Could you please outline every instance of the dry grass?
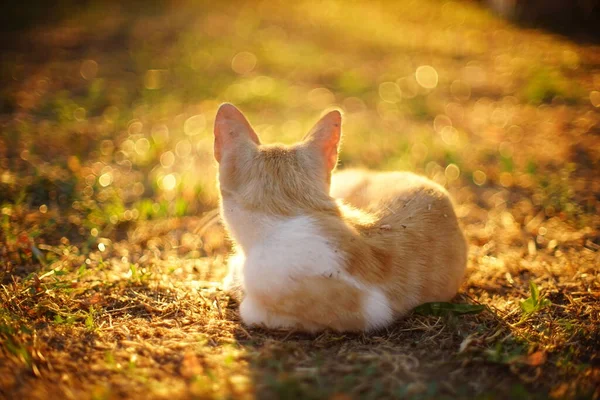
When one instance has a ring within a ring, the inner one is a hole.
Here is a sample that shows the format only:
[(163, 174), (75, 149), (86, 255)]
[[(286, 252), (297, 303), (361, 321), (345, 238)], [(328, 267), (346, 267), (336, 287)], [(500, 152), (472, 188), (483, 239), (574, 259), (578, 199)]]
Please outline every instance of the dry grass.
[[(309, 2), (252, 5), (168, 3), (149, 9), (103, 7), (93, 2), (55, 23), (27, 28), (10, 37), (2, 57), (0, 160), (0, 398), (247, 398), (512, 398), (600, 398), (600, 116), (600, 48), (537, 31), (517, 29), (469, 3), (407, 2), (372, 4), (331, 1), (317, 9)], [(346, 110), (341, 166), (363, 165), (375, 168), (416, 170), (447, 186), (455, 198), (470, 245), (468, 277), (454, 303), (482, 304), (486, 309), (479, 314), (411, 315), (385, 330), (366, 335), (327, 333), (314, 336), (293, 332), (270, 332), (241, 326), (235, 302), (219, 289), (229, 246), (221, 226), (211, 218), (216, 202), (210, 128), (217, 104), (229, 100), (242, 106), (265, 139), (297, 140), (322, 109), (334, 104)], [(439, 77), (434, 89), (419, 86), (414, 74), (421, 65), (433, 65)]]

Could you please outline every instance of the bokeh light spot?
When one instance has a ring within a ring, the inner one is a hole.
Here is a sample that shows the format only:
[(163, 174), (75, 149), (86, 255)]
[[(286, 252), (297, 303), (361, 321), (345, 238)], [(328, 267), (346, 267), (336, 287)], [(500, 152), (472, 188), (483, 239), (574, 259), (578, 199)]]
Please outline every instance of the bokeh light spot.
[(416, 80), (414, 76), (411, 76), (398, 79), (397, 82), (398, 87), (403, 98), (409, 98), (407, 99), (413, 98), (417, 96), (419, 91), (419, 85)]
[(511, 173), (507, 172), (502, 172), (500, 175), (499, 179), (500, 183), (503, 187), (511, 187), (513, 184), (513, 176)]
[(162, 178), (162, 187), (167, 191), (171, 191), (176, 188), (177, 180), (174, 174), (168, 174)]
[(206, 119), (203, 114), (199, 114), (191, 117), (187, 119), (184, 123), (184, 133), (189, 136), (193, 136), (202, 133), (206, 126)]
[(182, 140), (177, 143), (176, 148), (176, 153), (179, 157), (184, 158), (188, 156), (191, 153), (192, 147), (191, 143), (187, 140)]
[(367, 108), (365, 102), (361, 99), (357, 97), (349, 97), (345, 99), (344, 98), (343, 105), (344, 107), (347, 112), (352, 113), (362, 112), (366, 110)]
[(335, 101), (335, 97), (331, 91), (325, 88), (316, 88), (312, 90), (308, 93), (308, 101), (313, 108), (320, 109), (328, 106)]
[(141, 133), (143, 126), (142, 122), (135, 120), (131, 122), (128, 127), (128, 133), (131, 135), (135, 135)]
[(595, 107), (600, 107), (600, 92), (598, 91), (592, 91), (590, 94), (590, 98), (591, 104)]
[(150, 149), (150, 143), (148, 139), (144, 138), (139, 138), (135, 143), (135, 150), (138, 155), (143, 155), (147, 153)]
[(114, 150), (114, 145), (113, 141), (107, 139), (102, 141), (100, 146), (100, 150), (102, 155), (108, 156), (112, 154)]
[(436, 87), (438, 83), (438, 73), (433, 67), (428, 65), (424, 65), (417, 68), (415, 75), (418, 84), (424, 88), (428, 89), (432, 89)]
[(246, 75), (253, 71), (257, 63), (257, 59), (255, 55), (250, 52), (244, 51), (235, 55), (232, 60), (231, 65), (233, 71), (241, 75)]
[(508, 132), (510, 139), (513, 143), (516, 143), (521, 141), (523, 137), (523, 130), (520, 126), (516, 125), (513, 125), (509, 127)]
[(142, 196), (144, 193), (145, 189), (144, 185), (140, 182), (136, 182), (133, 186), (133, 191), (134, 195), (138, 196)]
[(486, 173), (480, 170), (477, 170), (473, 172), (473, 180), (476, 185), (480, 186), (486, 183), (487, 178)]
[(471, 93), (471, 88), (469, 84), (460, 80), (456, 80), (452, 82), (450, 87), (452, 95), (458, 100), (462, 101), (466, 101), (470, 99)]
[(92, 60), (85, 60), (81, 65), (80, 69), (80, 73), (83, 78), (87, 80), (91, 80), (95, 78), (97, 76), (98, 70), (98, 64), (96, 61)]
[(502, 128), (506, 126), (508, 122), (508, 116), (505, 110), (504, 110), (500, 108), (496, 108), (492, 113), (490, 120), (495, 126)]
[(162, 124), (160, 125), (152, 126), (151, 135), (154, 142), (159, 144), (163, 144), (167, 142), (169, 138), (169, 129), (166, 125)]
[(446, 178), (449, 182), (453, 181), (459, 178), (460, 174), (460, 168), (455, 164), (449, 164), (446, 168), (444, 172), (444, 174)]
[(73, 112), (73, 117), (76, 121), (80, 122), (85, 120), (86, 118), (86, 112), (85, 108), (81, 107), (77, 107)]
[(394, 103), (400, 101), (401, 97), (401, 92), (399, 87), (396, 83), (392, 82), (384, 82), (379, 85), (379, 95), (382, 100), (387, 102)]
[(450, 125), (446, 125), (448, 126), (444, 126), (441, 130), (441, 136), (443, 141), (448, 145), (456, 145), (458, 142), (459, 137), (457, 129)]
[(175, 160), (175, 156), (173, 152), (171, 151), (167, 151), (161, 155), (160, 160), (161, 165), (166, 168), (173, 166)]
[(435, 118), (433, 123), (434, 129), (437, 133), (441, 133), (444, 128), (448, 126), (452, 126), (453, 125), (451, 119), (447, 116), (442, 114), (438, 114)]
[(113, 181), (113, 178), (112, 173), (108, 172), (103, 174), (99, 177), (99, 183), (102, 187), (106, 187), (110, 185)]

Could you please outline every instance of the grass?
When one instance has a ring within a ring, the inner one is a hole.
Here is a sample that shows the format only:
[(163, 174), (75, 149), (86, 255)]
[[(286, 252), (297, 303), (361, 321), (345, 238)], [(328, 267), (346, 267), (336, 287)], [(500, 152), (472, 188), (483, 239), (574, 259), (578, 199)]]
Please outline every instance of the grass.
[[(245, 4), (197, 2), (155, 2), (150, 8), (86, 2), (41, 24), (12, 22), (0, 60), (0, 268), (0, 397), (5, 398), (294, 398), (480, 398), (598, 398), (600, 394), (600, 186), (599, 115), (589, 96), (598, 89), (599, 48), (543, 32), (516, 28), (470, 2), (407, 1), (371, 3), (330, 0), (317, 7), (311, 2)], [(345, 111), (344, 138), (340, 166), (414, 170), (446, 186), (457, 202), (457, 211), (470, 243), (468, 276), (454, 302), (424, 305), (386, 330), (365, 334), (274, 332), (242, 326), (235, 301), (220, 289), (230, 245), (213, 211), (217, 204), (211, 130), (216, 107), (225, 100), (242, 107), (265, 141), (298, 141), (325, 108), (337, 105)]]

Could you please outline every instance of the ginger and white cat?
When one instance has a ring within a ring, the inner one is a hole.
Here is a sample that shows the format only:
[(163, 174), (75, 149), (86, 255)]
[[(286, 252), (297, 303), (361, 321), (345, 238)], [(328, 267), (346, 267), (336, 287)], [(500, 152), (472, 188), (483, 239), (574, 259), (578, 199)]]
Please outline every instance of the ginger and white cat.
[(341, 130), (341, 114), (336, 110), (322, 117), (301, 142), (290, 146), (261, 144), (257, 135), (241, 112), (231, 104), (223, 104), (216, 115), (214, 153), (218, 162), (222, 217), (236, 246), (236, 253), (230, 260), (230, 272), (225, 285), (231, 288), (241, 284), (243, 296), (240, 306), (241, 320), (248, 325), (316, 331), (326, 329), (341, 331), (369, 330), (384, 327), (416, 306), (425, 302), (449, 300), (455, 295), (462, 280), (466, 264), (466, 243), (447, 192), (440, 186), (425, 178), (406, 172), (375, 173), (361, 170), (342, 171), (331, 176), (337, 162)]

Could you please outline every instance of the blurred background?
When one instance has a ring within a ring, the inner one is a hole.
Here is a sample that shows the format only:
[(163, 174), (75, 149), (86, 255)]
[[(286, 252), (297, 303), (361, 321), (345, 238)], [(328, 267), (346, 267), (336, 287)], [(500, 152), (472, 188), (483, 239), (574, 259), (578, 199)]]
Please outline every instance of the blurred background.
[[(567, 0), (229, 1), (126, 1), (24, 0), (3, 5), (0, 14), (0, 337), (0, 398), (332, 398), (598, 398), (600, 377), (600, 175), (600, 28), (598, 0)], [(456, 211), (470, 244), (467, 276), (453, 307), (477, 307), (481, 314), (412, 315), (376, 335), (341, 335), (331, 332), (312, 339), (292, 333), (245, 328), (239, 322), (236, 305), (220, 288), (230, 247), (218, 222), (212, 125), (220, 102), (234, 102), (247, 116), (265, 142), (293, 143), (301, 138), (325, 110), (335, 106), (345, 111), (339, 168), (357, 167), (412, 170), (446, 186), (456, 201)]]
[(599, 166), (600, 49), (597, 45), (599, 6), (595, 1), (410, 1), (347, 2), (334, 0), (316, 3), (311, 1), (215, 2), (157, 1), (139, 2), (57, 1), (50, 8), (45, 1), (25, 1), (3, 7), (0, 109), (0, 199), (3, 221), (2, 240), (10, 244), (8, 253), (29, 248), (30, 241), (55, 242), (61, 239), (95, 246), (98, 238), (124, 239), (138, 221), (200, 216), (217, 206), (211, 129), (217, 106), (227, 100), (244, 110), (264, 141), (294, 142), (303, 136), (325, 108), (338, 107), (345, 111), (343, 148), (339, 167), (361, 166), (379, 169), (408, 169), (426, 175), (449, 188), (461, 205), (460, 218), (481, 221), (487, 210), (499, 207), (521, 224), (540, 214), (585, 227), (598, 212), (600, 191)]

